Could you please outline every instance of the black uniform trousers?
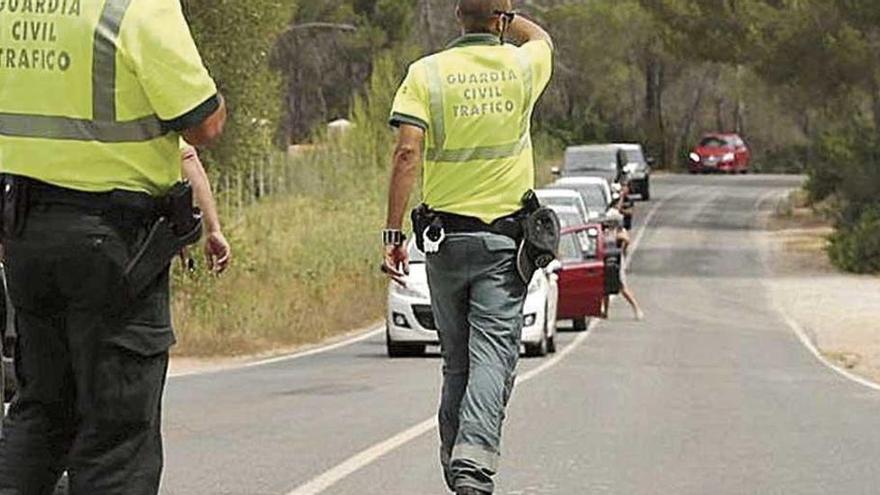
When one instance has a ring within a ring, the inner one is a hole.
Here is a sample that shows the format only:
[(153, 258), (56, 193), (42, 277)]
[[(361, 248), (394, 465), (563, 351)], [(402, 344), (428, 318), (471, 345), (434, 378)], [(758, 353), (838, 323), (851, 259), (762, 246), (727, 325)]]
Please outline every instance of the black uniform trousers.
[(0, 449), (0, 495), (50, 495), (61, 473), (69, 471), (71, 495), (154, 495), (158, 492), (163, 462), (160, 428), (161, 404), (170, 347), (175, 341), (170, 322), (168, 272), (138, 298), (127, 297), (123, 277), (124, 267), (148, 229), (148, 219), (116, 208), (102, 211), (78, 206), (35, 202), (29, 209), (22, 231), (4, 241), (9, 292), (15, 309), (18, 338), (15, 351), (19, 391), (5, 420)]

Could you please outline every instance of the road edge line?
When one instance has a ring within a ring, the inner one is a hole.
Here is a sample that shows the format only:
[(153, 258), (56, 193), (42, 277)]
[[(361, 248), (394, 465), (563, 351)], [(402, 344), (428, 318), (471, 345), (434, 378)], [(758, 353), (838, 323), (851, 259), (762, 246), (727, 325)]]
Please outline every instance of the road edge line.
[[(319, 495), (329, 488), (402, 446), (437, 428), (437, 417), (431, 417), (385, 440), (371, 446), (359, 452), (287, 493), (286, 495)], [(601, 320), (592, 319), (586, 330), (567, 346), (546, 362), (518, 377), (517, 384), (526, 383), (554, 367), (583, 344), (594, 332)], [(637, 251), (652, 220), (659, 210), (672, 199), (693, 188), (685, 186), (655, 204), (646, 216), (642, 226), (631, 246), (631, 255), (628, 259), (627, 268)]]
[(378, 335), (385, 330), (381, 323), (379, 326), (371, 328), (341, 341), (323, 345), (310, 349), (298, 351), (291, 353), (263, 359), (256, 361), (222, 367), (207, 370), (176, 373), (167, 375), (169, 379), (173, 379), (222, 373), (247, 369), (296, 360), (325, 353), (355, 344), (369, 339)]
[[(788, 312), (782, 305), (777, 297), (773, 296), (771, 288), (768, 292), (772, 307), (782, 318), (785, 323), (811, 355), (823, 365), (841, 377), (874, 391), (880, 392), (880, 383), (876, 382), (847, 370), (843, 368), (826, 358), (808, 333)], [(769, 242), (765, 241), (761, 256), (762, 263), (769, 274), (770, 270), (768, 259), (770, 249)], [(755, 208), (758, 213), (762, 204), (773, 196), (776, 192), (772, 191), (759, 198)], [(786, 196), (783, 192), (774, 203), (777, 207)], [(766, 228), (768, 223), (765, 219), (761, 219)]]

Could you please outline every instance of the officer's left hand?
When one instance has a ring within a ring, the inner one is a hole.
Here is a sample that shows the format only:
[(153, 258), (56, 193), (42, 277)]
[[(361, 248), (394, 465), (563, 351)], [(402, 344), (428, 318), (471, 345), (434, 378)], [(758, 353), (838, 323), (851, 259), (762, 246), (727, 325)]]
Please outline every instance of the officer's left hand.
[(405, 278), (409, 273), (409, 261), (407, 247), (404, 245), (395, 246), (389, 245), (385, 247), (385, 253), (382, 271), (388, 275), (391, 279), (405, 287), (406, 285)]
[(212, 272), (219, 274), (225, 271), (231, 261), (232, 253), (230, 244), (225, 237), (222, 232), (219, 231), (208, 234), (204, 248), (206, 261)]

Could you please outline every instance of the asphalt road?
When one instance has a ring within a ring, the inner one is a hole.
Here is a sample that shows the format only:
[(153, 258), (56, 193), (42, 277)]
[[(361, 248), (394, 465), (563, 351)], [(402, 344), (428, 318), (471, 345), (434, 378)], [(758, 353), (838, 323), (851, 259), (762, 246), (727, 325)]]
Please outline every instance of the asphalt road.
[[(668, 177), (655, 180), (655, 201), (639, 205), (642, 222), (654, 208), (631, 267), (630, 280), (645, 307), (647, 321), (635, 323), (623, 303), (615, 303), (611, 320), (594, 325), (588, 334), (560, 334), (560, 359), (523, 359), (519, 373), (528, 379), (517, 386), (509, 413), (498, 494), (739, 494), (874, 494), (880, 492), (880, 394), (841, 378), (810, 355), (766, 298), (758, 213), (799, 182), (797, 178), (762, 176), (736, 177)], [(446, 494), (437, 465), (437, 438), (428, 420), (435, 414), (440, 376), (438, 358), (390, 360), (385, 357), (383, 337), (375, 336), (359, 343), (299, 359), (245, 369), (169, 380), (165, 421), (167, 465), (163, 495)]]

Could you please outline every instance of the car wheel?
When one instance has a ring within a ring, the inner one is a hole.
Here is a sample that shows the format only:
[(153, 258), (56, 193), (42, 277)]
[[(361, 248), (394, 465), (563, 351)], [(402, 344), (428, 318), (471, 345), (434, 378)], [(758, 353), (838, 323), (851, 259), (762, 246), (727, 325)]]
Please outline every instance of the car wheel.
[(418, 357), (424, 355), (426, 349), (426, 345), (396, 343), (391, 341), (390, 332), (386, 331), (386, 343), (387, 353), (389, 358)]
[(587, 327), (587, 321), (586, 317), (582, 317), (573, 319), (573, 330), (577, 332), (581, 332), (586, 331)]
[(650, 190), (650, 179), (645, 179), (641, 194), (641, 199), (644, 201), (650, 201), (651, 197)]
[(525, 344), (525, 355), (528, 357), (543, 357), (547, 355), (549, 349), (548, 340), (546, 333), (543, 333), (540, 341), (536, 344)]

